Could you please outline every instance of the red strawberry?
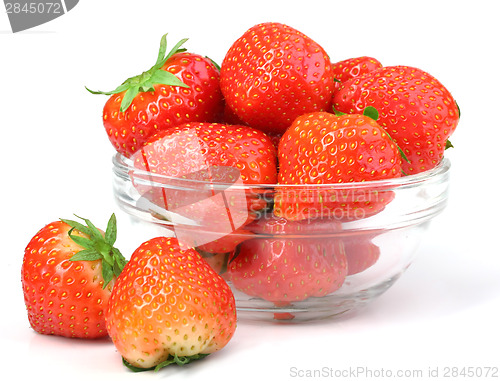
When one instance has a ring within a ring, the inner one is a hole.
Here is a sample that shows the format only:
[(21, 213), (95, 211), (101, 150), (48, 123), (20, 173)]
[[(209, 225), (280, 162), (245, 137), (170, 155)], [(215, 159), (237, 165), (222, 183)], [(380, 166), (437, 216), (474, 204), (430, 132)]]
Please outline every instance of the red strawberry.
[(228, 285), (207, 263), (194, 249), (182, 250), (175, 238), (158, 237), (145, 242), (135, 250), (114, 287), (106, 313), (106, 326), (115, 345), (127, 364), (136, 370), (154, 368), (158, 369), (172, 363), (183, 364), (198, 359), (223, 348), (231, 339), (236, 328), (236, 312), (234, 296)]
[(246, 123), (241, 120), (227, 104), (226, 102), (224, 106), (223, 118), (222, 122), (225, 124), (236, 125), (246, 125)]
[(216, 123), (187, 123), (158, 133), (151, 137), (143, 148), (133, 156), (135, 166), (139, 169), (147, 170), (156, 174), (194, 180), (210, 180), (231, 183), (234, 172), (227, 169), (235, 168), (239, 173), (244, 184), (273, 184), (276, 180), (276, 153), (271, 139), (265, 134), (258, 130), (247, 126), (227, 125)]
[(327, 110), (330, 106), (333, 89), (333, 79), (330, 60), (322, 47), (304, 34), (286, 25), (278, 23), (263, 23), (250, 28), (232, 45), (225, 57), (221, 66), (221, 89), (228, 105), (239, 118), (249, 125), (267, 132), (282, 133), (298, 116), (308, 112)]
[[(275, 194), (275, 214), (294, 220), (322, 217), (333, 217), (342, 219), (363, 218), (379, 212), (393, 197), (392, 192), (384, 192), (379, 189), (370, 189), (368, 184), (364, 186), (351, 187), (317, 186), (321, 184), (335, 184), (387, 179), (401, 176), (401, 158), (398, 148), (384, 130), (370, 117), (358, 114), (337, 116), (326, 112), (318, 112), (304, 115), (295, 120), (293, 124), (285, 133), (280, 142), (278, 155), (280, 164), (278, 182), (282, 186)], [(283, 185), (305, 184), (303, 188), (295, 186), (288, 188)]]
[[(161, 208), (196, 221), (199, 227), (194, 235), (180, 226), (175, 229), (191, 242), (191, 247), (202, 245), (216, 239), (213, 233), (219, 234), (219, 239), (251, 221), (255, 212), (267, 206), (267, 201), (257, 192), (245, 191), (241, 186), (251, 184), (274, 184), (276, 180), (276, 153), (272, 141), (261, 131), (245, 126), (236, 126), (213, 123), (191, 123), (175, 127), (161, 132), (153, 136), (143, 148), (133, 156), (134, 164), (139, 171), (135, 171), (131, 175), (136, 187), (142, 195)], [(181, 244), (186, 242), (181, 238)], [(151, 184), (164, 186), (151, 186)], [(140, 170), (149, 171), (145, 173)]]
[[(231, 253), (235, 248), (238, 244), (248, 239), (252, 238), (253, 233), (247, 230), (245, 227), (239, 228), (227, 235), (222, 237), (223, 238), (214, 237), (214, 239), (204, 244), (197, 246), (198, 250), (203, 252), (215, 254), (216, 253)], [(210, 233), (208, 232), (202, 232), (203, 236), (209, 237)], [(198, 228), (197, 232), (193, 232), (193, 234), (200, 234), (199, 230)]]
[(356, 78), (364, 74), (383, 67), (381, 63), (376, 59), (371, 57), (365, 56), (360, 57), (351, 58), (333, 64), (332, 67), (335, 85), (334, 92), (335, 93), (341, 88), (341, 84), (352, 78)]
[(251, 296), (256, 296), (282, 306), (288, 303), (301, 301), (313, 296), (318, 297), (324, 296), (340, 288), (344, 281), (347, 271), (347, 262), (340, 240), (325, 233), (333, 233), (339, 229), (340, 224), (334, 220), (324, 220), (291, 222), (283, 218), (272, 216), (251, 223), (248, 228), (264, 237), (245, 241), (240, 246), (236, 256), (231, 261), (228, 269), (230, 278), (235, 288), (242, 291)]
[(30, 323), (35, 331), (42, 334), (91, 339), (107, 336), (105, 325), (104, 314), (115, 281), (126, 261), (117, 249), (113, 247), (116, 237), (116, 223), (115, 216), (111, 215), (105, 235), (87, 220), (85, 226), (75, 221), (67, 220), (55, 221), (42, 228), (31, 240), (25, 250), (22, 268), (22, 282), (24, 297)]
[(343, 83), (342, 89), (334, 95), (334, 107), (338, 110), (345, 113), (358, 113), (366, 107), (371, 106), (375, 107), (380, 113), (378, 122), (391, 136), (404, 152), (409, 161), (402, 164), (403, 171), (407, 174), (415, 174), (435, 167), (441, 160), (447, 145), (448, 139), (455, 130), (459, 120), (459, 110), (455, 101), (450, 93), (437, 79), (420, 69), (404, 66), (393, 66), (376, 70)]
[(116, 150), (125, 156), (129, 156), (141, 148), (148, 138), (157, 132), (183, 123), (201, 121), (211, 122), (217, 120), (222, 114), (224, 103), (219, 84), (219, 70), (210, 59), (196, 54), (185, 52), (180, 47), (186, 40), (180, 42), (165, 57), (166, 49), (166, 34), (161, 39), (160, 52), (156, 64), (149, 70), (137, 76), (128, 79), (114, 91), (108, 92), (90, 91), (95, 94), (102, 94), (111, 95), (104, 107), (103, 114), (103, 122), (109, 138)]
[(377, 235), (372, 233), (359, 232), (351, 235), (343, 235), (341, 238), (343, 244), (348, 265), (348, 276), (360, 273), (366, 270), (375, 264), (378, 260), (380, 256), (380, 248), (373, 242), (373, 238)]

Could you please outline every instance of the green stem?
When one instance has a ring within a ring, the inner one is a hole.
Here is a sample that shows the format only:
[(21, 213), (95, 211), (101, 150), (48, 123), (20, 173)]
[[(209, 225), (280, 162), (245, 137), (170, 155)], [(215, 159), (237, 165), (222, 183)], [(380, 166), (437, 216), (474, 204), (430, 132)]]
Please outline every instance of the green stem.
[(169, 86), (188, 87), (179, 79), (173, 74), (161, 68), (174, 54), (186, 51), (182, 46), (188, 39), (181, 39), (170, 51), (165, 57), (167, 48), (166, 33), (161, 38), (158, 56), (155, 64), (148, 70), (138, 75), (131, 77), (126, 80), (119, 86), (115, 89), (111, 91), (95, 91), (85, 87), (90, 93), (94, 94), (111, 95), (125, 92), (120, 105), (120, 111), (123, 112), (127, 110), (136, 96), (142, 92), (154, 92), (154, 85), (161, 84)]

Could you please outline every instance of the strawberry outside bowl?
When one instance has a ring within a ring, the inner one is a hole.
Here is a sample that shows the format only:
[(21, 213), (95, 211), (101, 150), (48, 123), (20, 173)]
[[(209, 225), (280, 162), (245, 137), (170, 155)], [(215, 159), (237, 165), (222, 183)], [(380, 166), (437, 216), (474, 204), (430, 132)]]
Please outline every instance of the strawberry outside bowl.
[[(388, 180), (353, 183), (310, 185), (275, 185), (269, 184), (247, 185), (242, 182), (237, 169), (230, 167), (210, 167), (181, 178), (158, 175), (135, 167), (132, 160), (117, 153), (113, 158), (113, 189), (118, 206), (152, 236), (175, 236), (183, 248), (195, 248), (228, 283), (234, 292), (239, 319), (246, 319), (291, 322), (305, 321), (338, 316), (365, 306), (392, 286), (414, 260), (420, 242), (434, 217), (443, 211), (447, 203), (451, 162), (445, 157), (437, 167), (422, 173)], [(213, 177), (224, 181), (214, 182)]]

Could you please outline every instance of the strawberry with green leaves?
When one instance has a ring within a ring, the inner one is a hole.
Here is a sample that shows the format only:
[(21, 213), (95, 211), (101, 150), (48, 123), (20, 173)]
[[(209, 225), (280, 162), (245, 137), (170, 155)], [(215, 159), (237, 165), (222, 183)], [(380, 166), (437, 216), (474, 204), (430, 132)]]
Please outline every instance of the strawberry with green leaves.
[(221, 65), (221, 88), (227, 104), (234, 114), (245, 123), (266, 132), (281, 133), (300, 115), (315, 111), (324, 111), (330, 108), (333, 86), (333, 79), (330, 60), (326, 52), (320, 45), (304, 34), (284, 24), (270, 22), (256, 25), (245, 32), (229, 49)]
[(403, 171), (409, 175), (425, 171), (438, 165), (443, 157), (445, 149), (450, 145), (448, 139), (455, 130), (459, 122), (460, 114), (458, 107), (451, 93), (433, 76), (417, 68), (405, 66), (389, 66), (369, 72), (359, 77), (350, 79), (342, 84), (342, 88), (334, 95), (334, 106), (336, 110), (346, 113), (359, 113), (368, 106), (375, 107), (379, 113), (378, 123), (387, 131), (409, 159), (402, 164)]
[(334, 82), (335, 86), (334, 93), (336, 93), (340, 88), (342, 83), (353, 78), (356, 78), (364, 74), (383, 67), (383, 65), (376, 59), (372, 57), (366, 56), (351, 58), (341, 61), (332, 64), (332, 69), (334, 78)]
[(83, 219), (86, 225), (70, 220), (55, 221), (42, 228), (31, 240), (25, 250), (22, 268), (22, 282), (24, 297), (30, 323), (35, 331), (42, 334), (91, 339), (107, 336), (104, 314), (115, 281), (127, 261), (113, 245), (116, 239), (116, 218), (112, 214), (105, 233), (98, 229), (88, 219)]
[(181, 40), (166, 56), (166, 34), (161, 39), (160, 49), (156, 63), (152, 68), (141, 74), (128, 79), (114, 90), (109, 92), (88, 90), (95, 94), (111, 95), (104, 107), (103, 114), (103, 123), (112, 144), (119, 153), (129, 156), (140, 149), (149, 137), (160, 131), (183, 123), (202, 121), (212, 122), (218, 120), (222, 115), (224, 103), (219, 84), (219, 69), (210, 59), (196, 54), (187, 52), (181, 47), (187, 39)]
[(401, 176), (401, 155), (399, 149), (388, 134), (376, 123), (377, 115), (376, 109), (368, 108), (364, 114), (348, 114), (336, 115), (324, 112), (310, 113), (297, 118), (280, 140), (278, 155), (280, 164), (278, 179), (280, 186), (275, 195), (274, 213), (279, 216), (292, 220), (323, 217), (331, 217), (341, 219), (356, 219), (368, 217), (381, 211), (393, 197), (392, 193), (361, 186), (354, 188), (347, 186), (337, 187), (333, 184), (345, 184), (395, 178)]
[(182, 250), (176, 238), (158, 237), (145, 242), (136, 249), (117, 281), (113, 290), (106, 314), (106, 321), (108, 332), (125, 363), (133, 370), (158, 369), (173, 363), (181, 365), (204, 357), (226, 346), (234, 334), (236, 327), (236, 312), (234, 296), (228, 285), (194, 249)]

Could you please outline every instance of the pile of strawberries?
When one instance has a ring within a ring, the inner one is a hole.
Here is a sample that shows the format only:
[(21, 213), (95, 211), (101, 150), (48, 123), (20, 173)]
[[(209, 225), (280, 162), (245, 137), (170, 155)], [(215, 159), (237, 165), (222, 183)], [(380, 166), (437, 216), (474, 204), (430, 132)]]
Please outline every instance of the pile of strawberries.
[[(273, 190), (271, 199), (248, 191), (242, 201), (229, 196), (238, 226), (215, 239), (203, 239), (203, 232), (183, 232), (203, 242), (188, 248), (178, 238), (157, 237), (143, 243), (127, 260), (113, 245), (116, 239), (116, 222), (113, 215), (105, 231), (99, 230), (88, 219), (55, 221), (41, 229), (26, 248), (22, 271), (23, 288), (30, 324), (39, 333), (92, 339), (109, 335), (131, 370), (158, 369), (171, 363), (184, 364), (225, 347), (236, 329), (236, 301), (226, 279), (237, 289), (280, 306), (329, 294), (341, 287), (346, 277), (364, 271), (376, 262), (380, 254), (371, 234), (350, 239), (312, 238), (292, 239), (286, 237), (340, 231), (344, 220), (364, 218), (380, 212), (393, 199), (393, 193), (377, 191), (373, 201), (365, 191), (343, 194), (334, 191), (334, 184), (368, 182), (416, 174), (438, 166), (461, 116), (457, 104), (447, 89), (433, 76), (417, 68), (405, 66), (384, 66), (373, 57), (358, 57), (334, 63), (320, 45), (296, 29), (277, 23), (263, 23), (250, 28), (229, 49), (220, 68), (210, 59), (183, 49), (184, 39), (167, 53), (166, 36), (162, 36), (157, 63), (149, 70), (129, 79), (111, 92), (90, 92), (109, 95), (103, 111), (103, 121), (108, 137), (118, 153), (130, 159), (136, 169), (157, 175), (219, 183), (234, 183), (236, 179), (246, 186), (264, 184)], [(224, 223), (216, 210), (207, 213), (180, 191), (137, 185), (140, 194), (162, 208), (188, 211), (190, 217), (204, 218), (204, 224), (215, 231)], [(314, 190), (321, 183), (321, 194)]]

